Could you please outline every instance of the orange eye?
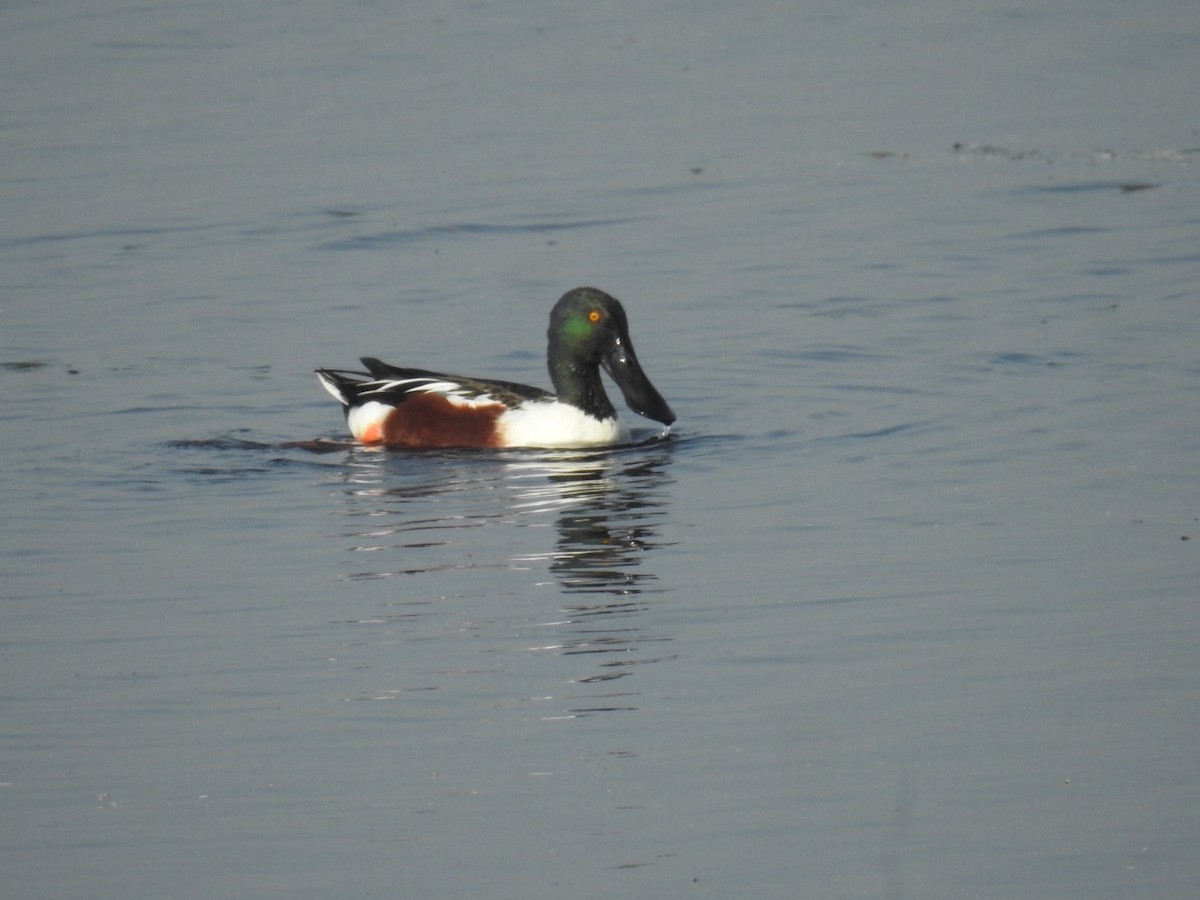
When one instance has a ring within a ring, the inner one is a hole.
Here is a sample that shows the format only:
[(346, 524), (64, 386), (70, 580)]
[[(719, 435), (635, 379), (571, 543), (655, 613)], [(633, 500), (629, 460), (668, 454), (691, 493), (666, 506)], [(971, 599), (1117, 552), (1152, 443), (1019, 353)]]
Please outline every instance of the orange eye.
[(588, 318), (590, 322), (595, 323), (599, 322), (603, 316), (599, 310), (592, 309), (588, 314)]

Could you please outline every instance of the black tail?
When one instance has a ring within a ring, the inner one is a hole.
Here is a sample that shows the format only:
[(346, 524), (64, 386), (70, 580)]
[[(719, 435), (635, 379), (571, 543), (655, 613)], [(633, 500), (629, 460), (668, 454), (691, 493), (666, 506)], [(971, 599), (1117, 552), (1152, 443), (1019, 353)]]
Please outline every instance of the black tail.
[(339, 370), (319, 368), (315, 370), (322, 387), (345, 407), (349, 408), (354, 402), (362, 385), (371, 379), (370, 373), (347, 370)]

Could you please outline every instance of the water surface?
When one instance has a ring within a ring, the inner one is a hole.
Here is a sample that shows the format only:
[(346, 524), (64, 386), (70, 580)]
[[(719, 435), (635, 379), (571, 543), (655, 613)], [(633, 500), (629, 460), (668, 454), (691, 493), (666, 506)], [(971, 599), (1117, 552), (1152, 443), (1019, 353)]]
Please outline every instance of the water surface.
[[(1053, 3), (1031, 8), (919, 4), (404, 4), (10, 4), (0, 15), (6, 94), (1, 104), (0, 353), (4, 526), (0, 533), (0, 858), (13, 895), (133, 899), (179, 895), (262, 897), (1189, 897), (1197, 889), (1200, 582), (1197, 67), (1200, 20), (1192, 3)], [(681, 418), (668, 439), (600, 453), (389, 453), (303, 442), (345, 436), (339, 414), (310, 372), (365, 356), (545, 385), (545, 317), (559, 294), (588, 283), (624, 300), (641, 362)]]

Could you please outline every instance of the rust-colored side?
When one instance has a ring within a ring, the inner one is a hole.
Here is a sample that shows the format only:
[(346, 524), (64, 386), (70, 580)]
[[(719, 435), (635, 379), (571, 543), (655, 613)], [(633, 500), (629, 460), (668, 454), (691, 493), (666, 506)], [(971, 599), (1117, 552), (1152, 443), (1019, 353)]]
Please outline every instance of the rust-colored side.
[(507, 407), (499, 403), (476, 406), (467, 406), (455, 404), (439, 394), (427, 393), (410, 395), (383, 419), (380, 436), (371, 435), (375, 440), (369, 441), (364, 434), (364, 442), (377, 442), (392, 446), (417, 448), (498, 447), (500, 443), (496, 422)]

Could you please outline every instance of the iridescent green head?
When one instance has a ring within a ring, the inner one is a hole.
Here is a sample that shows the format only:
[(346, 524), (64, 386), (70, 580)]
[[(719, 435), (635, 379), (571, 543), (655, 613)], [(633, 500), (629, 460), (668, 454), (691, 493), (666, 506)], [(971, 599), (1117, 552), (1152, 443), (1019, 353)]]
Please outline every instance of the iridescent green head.
[(550, 374), (560, 398), (604, 418), (614, 414), (598, 376), (598, 368), (603, 367), (621, 390), (627, 403), (635, 412), (669, 425), (676, 419), (674, 413), (649, 381), (638, 362), (629, 336), (626, 315), (619, 301), (598, 289), (582, 287), (568, 292), (556, 304), (550, 315), (548, 360)]

